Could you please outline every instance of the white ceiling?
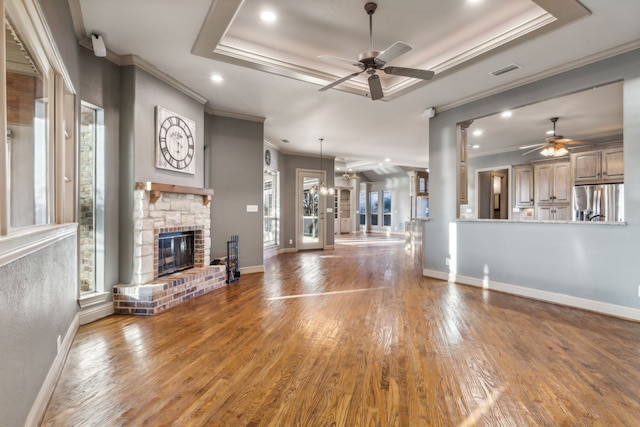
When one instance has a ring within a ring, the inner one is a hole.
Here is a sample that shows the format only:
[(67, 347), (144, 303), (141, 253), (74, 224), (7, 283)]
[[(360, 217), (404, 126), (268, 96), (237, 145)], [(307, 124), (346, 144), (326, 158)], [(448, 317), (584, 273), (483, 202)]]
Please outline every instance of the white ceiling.
[[(420, 168), (428, 166), (428, 118), (423, 112), (430, 106), (439, 111), (599, 59), (640, 47), (639, 0), (584, 0), (578, 3), (574, 0), (377, 0), (378, 8), (373, 17), (373, 50), (382, 50), (399, 40), (412, 45), (414, 49), (393, 61), (391, 65), (434, 70), (437, 75), (429, 82), (382, 75), (385, 99), (371, 102), (363, 79), (357, 78), (328, 91), (319, 93), (319, 88), (358, 69), (317, 59), (324, 54), (355, 60), (360, 52), (369, 50), (369, 18), (364, 9), (365, 0), (262, 0), (188, 0), (70, 0), (80, 40), (92, 33), (101, 34), (112, 54), (138, 56), (207, 99), (207, 110), (238, 116), (264, 118), (265, 140), (287, 153), (318, 155), (321, 136), (324, 154), (337, 157), (338, 162), (362, 170), (390, 158), (385, 166), (398, 165)], [(516, 132), (535, 144), (540, 136), (525, 124), (549, 124), (548, 118), (559, 115), (558, 132), (576, 139), (603, 133), (590, 127), (594, 120), (586, 114), (568, 114), (574, 107), (561, 111), (557, 102), (526, 115), (527, 123), (519, 123), (515, 114), (506, 135), (512, 137)], [(486, 152), (505, 151), (505, 138), (496, 134), (481, 144)], [(607, 104), (599, 103), (598, 113), (621, 125), (621, 108), (607, 113)], [(274, 23), (263, 23), (257, 15), (267, 8), (279, 16)], [(522, 68), (497, 77), (489, 73), (515, 63)], [(225, 81), (215, 84), (209, 77), (219, 73)]]

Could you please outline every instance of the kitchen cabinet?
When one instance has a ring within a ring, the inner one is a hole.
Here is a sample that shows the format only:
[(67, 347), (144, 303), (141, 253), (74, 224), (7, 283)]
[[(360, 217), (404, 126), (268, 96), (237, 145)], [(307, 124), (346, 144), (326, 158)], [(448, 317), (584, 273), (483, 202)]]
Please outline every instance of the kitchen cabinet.
[(622, 183), (624, 180), (624, 158), (623, 147), (613, 148), (602, 150), (601, 153), (602, 178), (603, 182), (617, 182)]
[(558, 206), (550, 205), (548, 206), (538, 206), (536, 209), (536, 219), (544, 221), (552, 220), (559, 221), (566, 221), (570, 220), (570, 205), (560, 205)]
[(570, 204), (571, 198), (570, 165), (569, 161), (560, 161), (556, 162), (547, 162), (534, 165), (535, 200), (537, 205), (542, 204)]
[(607, 148), (607, 149), (573, 153), (571, 155), (571, 166), (574, 185), (586, 184), (595, 184), (607, 182), (623, 182), (624, 178), (624, 162), (623, 147)]
[(533, 166), (529, 164), (525, 165), (517, 165), (513, 167), (514, 177), (514, 193), (515, 207), (522, 208), (529, 208), (534, 206), (534, 173)]

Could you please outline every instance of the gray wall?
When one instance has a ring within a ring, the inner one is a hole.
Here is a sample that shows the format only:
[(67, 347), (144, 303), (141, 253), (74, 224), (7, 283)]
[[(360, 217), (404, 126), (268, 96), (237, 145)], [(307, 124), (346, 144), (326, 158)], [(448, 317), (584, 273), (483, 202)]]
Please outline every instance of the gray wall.
[(0, 268), (0, 343), (0, 412), (2, 416), (0, 424), (4, 426), (18, 426), (23, 425), (57, 354), (57, 337), (64, 339), (76, 315), (77, 275), (77, 237), (73, 235)]
[[(300, 169), (319, 170), (320, 164), (320, 157), (309, 157), (293, 155), (284, 155), (284, 169), (280, 168), (281, 174), (281, 207), (282, 229), (282, 248), (295, 248), (297, 240), (296, 219), (296, 170)], [(335, 163), (333, 159), (323, 158), (322, 164), (322, 168), (326, 173), (327, 184), (332, 187), (335, 183), (335, 179), (334, 175)], [(330, 215), (331, 220), (326, 221), (326, 235), (325, 246), (332, 246), (335, 244), (333, 215)], [(333, 198), (326, 206), (333, 207)], [(292, 240), (292, 245), (288, 242)]]
[[(200, 102), (181, 92), (136, 66), (127, 66), (121, 68), (120, 104), (119, 189), (119, 221), (120, 251), (119, 256), (120, 268), (119, 279), (120, 283), (131, 283), (132, 277), (133, 249), (133, 190), (136, 182), (153, 182), (201, 188), (204, 186), (204, 142), (205, 138), (204, 123), (204, 107)], [(157, 105), (194, 120), (196, 124), (196, 159), (197, 165), (195, 175), (155, 168), (156, 139), (155, 134), (155, 109)]]
[[(430, 122), (430, 221), (425, 224), (424, 247), (425, 269), (447, 274), (445, 258), (455, 251), (457, 258), (457, 274), (482, 280), (486, 268), (489, 280), (635, 308), (639, 308), (637, 269), (637, 254), (640, 250), (640, 169), (634, 166), (640, 162), (640, 49), (589, 65), (438, 114)], [(625, 209), (627, 226), (564, 224), (545, 224), (510, 222), (472, 222), (456, 221), (456, 123), (612, 81), (624, 78)]]
[[(264, 136), (262, 123), (211, 115), (207, 115), (205, 124), (210, 168), (210, 180), (209, 187), (213, 188), (215, 193), (212, 200), (211, 217), (212, 258), (225, 257), (227, 252), (226, 243), (233, 234), (239, 236), (240, 269), (263, 269), (263, 173), (264, 155), (263, 146)], [(247, 212), (247, 205), (257, 205), (257, 212)]]

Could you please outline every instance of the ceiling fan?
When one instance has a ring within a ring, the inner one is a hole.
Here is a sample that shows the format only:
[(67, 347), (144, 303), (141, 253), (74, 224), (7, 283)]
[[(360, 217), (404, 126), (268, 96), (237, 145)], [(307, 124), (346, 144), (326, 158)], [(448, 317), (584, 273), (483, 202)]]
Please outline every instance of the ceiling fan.
[(577, 141), (556, 134), (556, 124), (559, 119), (558, 117), (554, 117), (549, 120), (553, 123), (553, 135), (546, 138), (545, 142), (543, 143), (519, 147), (521, 149), (534, 148), (522, 154), (526, 155), (539, 150), (541, 155), (548, 157), (559, 157), (569, 153), (569, 149), (565, 145), (586, 144), (585, 142)]
[(319, 56), (319, 59), (346, 63), (358, 67), (360, 71), (350, 74), (331, 83), (319, 89), (321, 91), (325, 91), (365, 72), (369, 75), (368, 80), (370, 95), (372, 100), (380, 99), (384, 96), (379, 76), (375, 72), (379, 70), (387, 74), (427, 80), (431, 79), (434, 75), (433, 71), (410, 68), (391, 66), (386, 66), (387, 63), (412, 49), (408, 44), (398, 41), (386, 49), (381, 52), (373, 50), (372, 27), (372, 17), (377, 8), (377, 4), (373, 2), (367, 2), (364, 7), (369, 17), (370, 50), (359, 54), (357, 61), (326, 55)]

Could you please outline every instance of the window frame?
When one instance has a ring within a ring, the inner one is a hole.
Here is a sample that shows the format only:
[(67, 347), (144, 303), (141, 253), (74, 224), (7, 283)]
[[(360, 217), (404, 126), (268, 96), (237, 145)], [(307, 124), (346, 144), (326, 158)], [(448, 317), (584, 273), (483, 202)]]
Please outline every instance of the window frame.
[[(49, 153), (47, 161), (49, 166), (47, 182), (48, 194), (47, 223), (16, 228), (10, 228), (9, 223), (11, 207), (9, 197), (10, 191), (7, 129), (7, 96), (6, 83), (7, 61), (5, 48), (0, 55), (0, 102), (6, 107), (0, 116), (0, 190), (0, 267), (67, 237), (76, 235), (76, 224), (71, 222), (64, 223), (65, 189), (65, 144), (64, 113), (65, 93), (77, 94), (61, 61), (61, 57), (52, 38), (44, 23), (44, 18), (36, 0), (0, 0), (1, 18), (5, 26), (7, 21), (15, 28), (34, 60), (48, 78), (49, 109), (50, 113), (48, 124), (49, 138), (47, 145)], [(0, 42), (6, 47), (6, 31), (2, 31)], [(70, 119), (75, 124), (75, 104)], [(72, 191), (68, 196), (75, 200), (76, 196)]]

